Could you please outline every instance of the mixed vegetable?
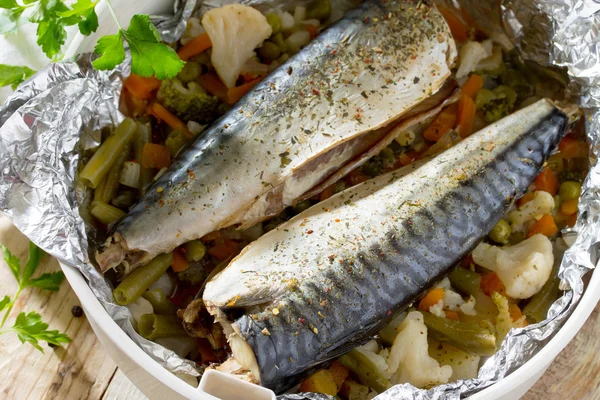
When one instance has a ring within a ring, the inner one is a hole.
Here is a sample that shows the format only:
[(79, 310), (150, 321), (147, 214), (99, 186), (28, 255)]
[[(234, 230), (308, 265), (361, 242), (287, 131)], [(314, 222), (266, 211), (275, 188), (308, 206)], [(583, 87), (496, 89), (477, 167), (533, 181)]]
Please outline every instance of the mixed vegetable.
[[(544, 320), (551, 304), (559, 295), (557, 267), (568, 244), (560, 235), (561, 229), (575, 225), (582, 182), (588, 170), (587, 149), (582, 126), (577, 126), (563, 140), (529, 190), (491, 231), (486, 239), (441, 282), (424, 294), (410, 309), (390, 322), (372, 341), (352, 351), (310, 376), (300, 386), (301, 391), (319, 392), (354, 400), (369, 398), (395, 384), (408, 382), (420, 388), (476, 376), (482, 358), (493, 355), (509, 330)], [(264, 15), (248, 6), (230, 5), (217, 9), (201, 20), (192, 17), (180, 42), (171, 45), (186, 64), (176, 78), (164, 80), (131, 75), (124, 82), (120, 108), (128, 116), (113, 132), (104, 134), (102, 144), (84, 159), (78, 180), (95, 191), (91, 203), (81, 211), (101, 232), (125, 215), (128, 208), (139, 200), (150, 183), (160, 177), (182, 149), (264, 77), (307, 44), (331, 19), (332, 9), (328, 0), (317, 0), (306, 7)], [(194, 361), (205, 366), (228, 359), (227, 339), (207, 313), (192, 339), (181, 326), (182, 311), (203, 289), (205, 282), (224, 267), (246, 245), (289, 218), (351, 186), (441, 152), (488, 125), (543, 97), (562, 98), (562, 75), (529, 64), (491, 40), (475, 40), (475, 31), (449, 10), (441, 8), (460, 47), (456, 78), (461, 84), (459, 101), (444, 108), (437, 116), (399, 134), (395, 141), (378, 155), (311, 199), (300, 201), (276, 217), (242, 231), (229, 227), (185, 244), (169, 254), (159, 256), (124, 278), (115, 275), (114, 301), (131, 309), (133, 325), (142, 336), (161, 344)]]

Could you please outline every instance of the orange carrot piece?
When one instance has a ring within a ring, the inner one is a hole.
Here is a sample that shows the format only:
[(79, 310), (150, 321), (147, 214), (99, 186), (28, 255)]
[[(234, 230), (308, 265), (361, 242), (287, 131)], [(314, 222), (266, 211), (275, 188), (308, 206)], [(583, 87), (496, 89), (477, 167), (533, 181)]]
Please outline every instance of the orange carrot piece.
[(441, 300), (443, 300), (445, 292), (443, 288), (434, 288), (427, 293), (419, 303), (418, 307), (420, 310), (427, 311), (433, 306), (437, 304)]
[(309, 32), (311, 40), (315, 38), (318, 34), (318, 28), (315, 26), (311, 24), (305, 24), (304, 29)]
[(370, 177), (357, 169), (356, 169), (348, 173), (348, 174), (345, 179), (346, 183), (350, 186), (353, 186), (366, 181), (370, 179)]
[(339, 392), (343, 383), (349, 375), (349, 369), (335, 360), (329, 368), (329, 370), (338, 389)]
[(558, 232), (558, 228), (554, 220), (553, 216), (549, 214), (545, 214), (538, 220), (534, 224), (530, 229), (528, 233), (527, 237), (530, 237), (536, 234), (542, 234), (548, 237), (554, 236)]
[(446, 318), (453, 320), (459, 321), (460, 320), (459, 316), (457, 312), (452, 310), (444, 310), (444, 311)]
[(405, 166), (419, 159), (422, 154), (421, 152), (413, 151), (409, 151), (407, 152), (401, 153), (398, 160), (401, 166)]
[(573, 138), (568, 135), (559, 142), (558, 147), (559, 150), (564, 159), (583, 158), (587, 157), (588, 153), (588, 147), (586, 143)]
[(491, 272), (484, 274), (481, 278), (480, 287), (485, 294), (489, 296), (496, 292), (502, 295), (506, 295), (506, 291), (505, 287), (503, 283), (495, 272)]
[(243, 84), (239, 86), (229, 89), (227, 93), (228, 103), (232, 105), (237, 102), (240, 98), (253, 88), (263, 77), (259, 77), (249, 82)]
[(536, 190), (540, 190), (545, 191), (549, 193), (553, 196), (557, 194), (560, 186), (558, 178), (554, 172), (550, 168), (546, 168), (535, 178), (534, 183)]
[(135, 98), (146, 100), (150, 99), (154, 97), (154, 91), (161, 86), (161, 82), (159, 79), (152, 77), (143, 77), (132, 73), (124, 80), (123, 84)]
[(467, 40), (469, 36), (469, 28), (454, 11), (444, 6), (438, 6), (437, 7), (439, 11), (442, 15), (446, 21), (456, 42), (461, 42)]
[(172, 129), (177, 130), (187, 131), (187, 125), (176, 116), (159, 103), (153, 102), (148, 108), (148, 113), (154, 116), (160, 121), (164, 122), (172, 128)]
[(577, 213), (578, 211), (578, 200), (576, 199), (572, 199), (574, 200), (569, 200), (562, 203), (560, 209), (561, 212), (566, 215), (570, 216)]
[(477, 93), (483, 86), (484, 82), (483, 78), (479, 75), (475, 74), (471, 74), (467, 80), (461, 88), (461, 94), (467, 95), (472, 99), (474, 99)]
[(472, 134), (476, 111), (476, 106), (472, 98), (465, 94), (461, 94), (458, 107), (458, 114), (456, 122), (456, 127), (459, 134), (462, 138), (466, 138)]
[(517, 304), (511, 303), (508, 307), (509, 314), (512, 320), (512, 321), (516, 321), (520, 318), (522, 317), (522, 313), (520, 309)]
[(213, 231), (201, 237), (201, 240), (204, 241), (213, 241), (221, 238), (221, 232), (219, 231)]
[(198, 348), (201, 358), (202, 364), (209, 365), (207, 364), (218, 362), (219, 360), (218, 356), (208, 340), (204, 338), (200, 338), (198, 341)]
[(576, 223), (578, 214), (576, 213), (570, 216), (567, 222), (567, 225), (570, 227), (574, 227)]
[(212, 256), (220, 260), (225, 260), (234, 255), (238, 252), (239, 247), (237, 242), (233, 240), (229, 239), (224, 239), (222, 242), (218, 243), (213, 247), (208, 250), (208, 253)]
[(518, 207), (522, 207), (525, 204), (532, 200), (535, 196), (534, 192), (527, 192), (527, 193), (517, 200), (517, 203)]
[(207, 50), (212, 47), (212, 44), (209, 36), (206, 32), (189, 41), (189, 42), (180, 48), (177, 52), (178, 55), (181, 60), (185, 61)]
[(457, 116), (458, 104), (454, 104), (447, 107), (443, 110), (438, 115), (424, 132), (424, 137), (430, 141), (437, 142), (443, 135), (449, 131), (454, 127), (456, 122)]
[(212, 72), (208, 72), (199, 78), (199, 83), (207, 92), (223, 101), (227, 101), (227, 88), (222, 82), (216, 73)]
[(172, 258), (171, 267), (174, 272), (179, 272), (187, 270), (190, 266), (188, 262), (185, 258), (181, 251), (176, 249), (176, 250), (172, 252)]
[(330, 185), (321, 192), (319, 196), (319, 201), (321, 201), (325, 200), (329, 198), (334, 195), (335, 190), (334, 185)]
[(148, 101), (139, 98), (132, 95), (132, 93), (126, 88), (128, 87), (123, 87), (120, 98), (119, 110), (125, 115), (129, 117), (134, 118), (143, 115), (147, 113)]
[(157, 144), (151, 143), (146, 143), (142, 150), (141, 165), (145, 168), (155, 168), (160, 169), (169, 166), (171, 161), (171, 155), (169, 150), (165, 146)]

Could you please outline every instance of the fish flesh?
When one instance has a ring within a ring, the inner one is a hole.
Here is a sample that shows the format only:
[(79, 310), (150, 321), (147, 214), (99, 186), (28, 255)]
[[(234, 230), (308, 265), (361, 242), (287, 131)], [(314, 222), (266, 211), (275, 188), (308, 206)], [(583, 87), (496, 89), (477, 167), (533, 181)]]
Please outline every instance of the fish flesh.
[(567, 129), (568, 117), (550, 101), (543, 99), (487, 127), (434, 158), (378, 177), (346, 190), (310, 208), (250, 244), (223, 270), (207, 283), (202, 298), (205, 307), (222, 326), (231, 346), (233, 357), (264, 386), (280, 392), (294, 385), (308, 371), (366, 341), (396, 315), (408, 307), (420, 293), (440, 279), (486, 235), (531, 183)]
[(455, 99), (452, 94), (456, 84), (450, 77), (457, 53), (449, 28), (435, 6), (406, 0), (370, 0), (351, 11), (341, 20), (324, 31), (300, 52), (262, 81), (185, 150), (147, 193), (112, 230), (110, 236), (96, 257), (102, 272), (122, 263), (126, 273), (161, 253), (167, 252), (181, 244), (222, 228), (237, 224), (243, 229), (275, 215), (330, 177), (346, 173), (392, 141), (400, 123), (405, 127), (419, 122), (425, 113), (436, 112)]

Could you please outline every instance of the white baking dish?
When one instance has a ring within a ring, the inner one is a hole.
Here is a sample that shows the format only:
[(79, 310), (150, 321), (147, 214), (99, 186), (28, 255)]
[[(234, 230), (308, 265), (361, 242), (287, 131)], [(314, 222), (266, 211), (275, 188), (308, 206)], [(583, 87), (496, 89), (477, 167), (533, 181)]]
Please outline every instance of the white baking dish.
[[(205, 374), (198, 388), (194, 388), (163, 368), (130, 339), (109, 316), (94, 295), (83, 277), (76, 269), (61, 264), (61, 266), (68, 280), (81, 302), (87, 317), (98, 338), (112, 358), (134, 384), (151, 399), (191, 399), (212, 400), (221, 398), (225, 400), (265, 399), (275, 399), (274, 394), (269, 390), (245, 383), (218, 373)], [(558, 354), (569, 342), (579, 330), (594, 309), (600, 297), (600, 271), (594, 271), (588, 286), (599, 290), (587, 290), (574, 312), (565, 324), (550, 342), (535, 356), (520, 368), (498, 383), (468, 398), (471, 399), (518, 399), (540, 378)], [(122, 24), (129, 20), (134, 13), (157, 14), (169, 12), (172, 8), (173, 0), (112, 0), (113, 7)], [(66, 53), (67, 57), (92, 50), (98, 36), (116, 32), (116, 26), (109, 16), (105, 3), (101, 3), (98, 7), (100, 27), (96, 34), (87, 38), (79, 35), (74, 39)]]

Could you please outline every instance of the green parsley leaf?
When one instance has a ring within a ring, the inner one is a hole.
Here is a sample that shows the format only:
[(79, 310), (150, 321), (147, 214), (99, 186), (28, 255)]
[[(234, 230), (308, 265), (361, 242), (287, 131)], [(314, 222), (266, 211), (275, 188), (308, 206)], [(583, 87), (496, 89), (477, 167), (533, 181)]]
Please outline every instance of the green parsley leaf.
[(51, 273), (45, 273), (37, 278), (30, 279), (24, 283), (23, 287), (33, 287), (45, 290), (56, 291), (59, 289), (61, 283), (65, 277), (62, 271)]
[(37, 43), (42, 49), (45, 54), (50, 58), (55, 57), (59, 52), (66, 39), (67, 34), (64, 26), (55, 19), (50, 19), (48, 20), (39, 22), (37, 30)]
[(39, 265), (40, 261), (45, 255), (44, 251), (37, 247), (34, 243), (30, 241), (29, 244), (29, 258), (24, 269), (22, 277), (23, 282), (27, 283)]
[(2, 244), (0, 244), (0, 249), (4, 254), (4, 259), (8, 265), (15, 278), (19, 283), (21, 282), (20, 273), (21, 266), (19, 258), (14, 255)]
[(107, 35), (100, 38), (97, 43), (94, 49), (95, 53), (101, 56), (92, 62), (93, 67), (98, 70), (111, 70), (124, 61), (126, 56), (122, 40), (121, 32), (114, 35)]
[(28, 67), (24, 66), (15, 66), (0, 64), (0, 86), (4, 86), (11, 85), (14, 87), (22, 82), (26, 79), (33, 75), (36, 71)]
[(77, 2), (72, 5), (72, 8), (66, 11), (58, 12), (57, 15), (63, 18), (67, 19), (68, 23), (65, 25), (71, 25), (77, 23), (81, 33), (86, 36), (96, 31), (98, 27), (98, 18), (95, 12), (95, 7), (99, 1), (85, 0), (77, 0)]
[(155, 26), (151, 23), (148, 15), (142, 15), (138, 14), (133, 16), (128, 29), (122, 31), (123, 38), (128, 42), (132, 57), (132, 62), (131, 71), (136, 74), (147, 77), (155, 76), (159, 79), (171, 78), (177, 75), (181, 70), (185, 64), (173, 49), (161, 42), (161, 37)]
[(34, 312), (27, 313), (22, 312), (17, 316), (14, 326), (9, 329), (16, 333), (19, 339), (23, 343), (28, 342), (43, 353), (44, 352), (39, 343), (39, 341), (44, 341), (55, 345), (59, 345), (62, 343), (69, 343), (71, 340), (68, 335), (59, 333), (57, 330), (48, 330), (48, 324), (42, 322), (41, 317), (38, 313)]
[(20, 5), (15, 1), (17, 0), (0, 0), (0, 8), (5, 9), (10, 9), (20, 7)]
[(0, 311), (4, 310), (4, 308), (11, 303), (11, 299), (9, 296), (5, 296), (1, 301), (0, 299)]

